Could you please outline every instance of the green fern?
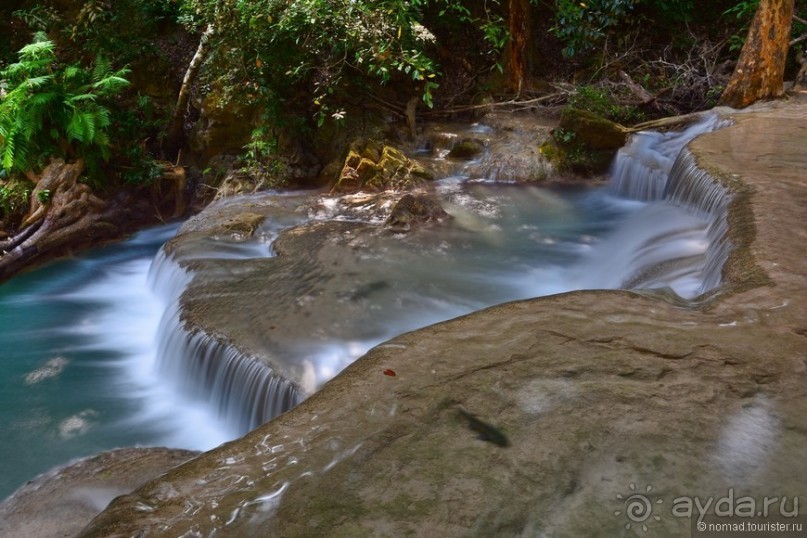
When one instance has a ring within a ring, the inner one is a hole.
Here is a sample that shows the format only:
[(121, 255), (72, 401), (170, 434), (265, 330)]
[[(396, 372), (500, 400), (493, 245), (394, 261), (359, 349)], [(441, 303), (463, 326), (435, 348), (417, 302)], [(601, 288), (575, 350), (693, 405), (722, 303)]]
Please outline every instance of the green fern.
[(85, 68), (77, 65), (59, 66), (54, 43), (43, 34), (35, 34), (34, 42), (19, 50), (19, 61), (0, 71), (0, 81), (7, 90), (0, 98), (0, 162), (5, 172), (24, 172), (32, 169), (36, 164), (53, 155), (70, 159), (95, 151), (108, 160), (110, 141), (108, 132), (111, 125), (110, 112), (105, 103), (120, 93), (129, 83), (126, 79), (129, 69), (113, 70), (111, 62), (100, 56), (92, 66)]

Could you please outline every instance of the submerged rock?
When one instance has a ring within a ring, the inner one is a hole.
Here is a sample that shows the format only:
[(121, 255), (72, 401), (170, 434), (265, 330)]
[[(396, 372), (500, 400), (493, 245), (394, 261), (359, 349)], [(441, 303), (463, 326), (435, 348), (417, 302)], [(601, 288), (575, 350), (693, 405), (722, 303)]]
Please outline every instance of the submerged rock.
[(408, 231), (415, 225), (431, 222), (441, 222), (451, 217), (442, 207), (434, 196), (426, 194), (405, 194), (394, 206), (386, 222), (387, 226), (394, 231)]

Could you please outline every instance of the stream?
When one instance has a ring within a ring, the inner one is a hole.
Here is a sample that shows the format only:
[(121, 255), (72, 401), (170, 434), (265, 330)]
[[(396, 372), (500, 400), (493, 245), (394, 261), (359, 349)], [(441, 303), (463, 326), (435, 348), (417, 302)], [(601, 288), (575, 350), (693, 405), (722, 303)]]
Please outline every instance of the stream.
[[(518, 185), (460, 173), (440, 180), (435, 189), (446, 211), (454, 217), (450, 224), (414, 232), (405, 242), (392, 233), (344, 297), (367, 305), (368, 319), (333, 327), (310, 327), (305, 330), (320, 334), (316, 343), (302, 336), (288, 347), (284, 360), (307, 368), (305, 391), (312, 392), (373, 346), (397, 334), (503, 302), (581, 289), (606, 288), (670, 288), (683, 298), (693, 298), (716, 284), (708, 259), (711, 224), (704, 214), (663, 200), (663, 187), (633, 195), (626, 179), (630, 169), (606, 187)], [(0, 452), (0, 499), (34, 476), (76, 458), (122, 446), (165, 446), (205, 450), (242, 435), (260, 421), (250, 409), (238, 411), (254, 418), (234, 421), (213, 398), (182, 388), (186, 368), (175, 361), (165, 344), (165, 328), (172, 323), (170, 312), (188, 279), (163, 267), (170, 264), (159, 248), (178, 231), (178, 223), (146, 230), (117, 245), (106, 247), (23, 274), (0, 287), (0, 418), (6, 429)], [(303, 210), (264, 224), (253, 241), (209, 241), (198, 248), (198, 257), (248, 258), (273, 256), (272, 242), (282, 228), (314, 220), (350, 220), (358, 217), (341, 211), (338, 199), (317, 193), (295, 193)], [(646, 160), (653, 147), (677, 154), (686, 140), (663, 135), (638, 137), (644, 147), (629, 149)], [(687, 139), (715, 126), (709, 123), (687, 134)]]

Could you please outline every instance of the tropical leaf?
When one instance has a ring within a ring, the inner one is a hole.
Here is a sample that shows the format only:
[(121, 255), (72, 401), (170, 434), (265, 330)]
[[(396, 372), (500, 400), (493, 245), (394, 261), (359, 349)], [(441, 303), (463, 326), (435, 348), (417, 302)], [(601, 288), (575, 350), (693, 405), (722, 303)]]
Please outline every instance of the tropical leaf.
[(38, 88), (52, 81), (54, 77), (53, 75), (41, 75), (43, 76), (30, 77), (25, 81), (24, 86), (29, 88), (34, 89)]
[(81, 94), (68, 97), (65, 101), (70, 105), (82, 102), (89, 101), (94, 102), (98, 99), (96, 95), (92, 94), (84, 93), (86, 94)]

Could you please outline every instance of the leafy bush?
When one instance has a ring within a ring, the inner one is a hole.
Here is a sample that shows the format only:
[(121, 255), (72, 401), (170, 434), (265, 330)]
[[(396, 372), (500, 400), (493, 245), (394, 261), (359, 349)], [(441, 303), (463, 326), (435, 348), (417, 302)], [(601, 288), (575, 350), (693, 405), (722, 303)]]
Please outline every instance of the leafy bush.
[(635, 106), (620, 104), (606, 91), (595, 86), (583, 85), (576, 88), (576, 93), (571, 96), (568, 103), (572, 108), (585, 110), (615, 122), (627, 125), (643, 121), (645, 118), (642, 112)]
[(28, 208), (28, 201), (34, 185), (29, 181), (25, 179), (11, 179), (7, 181), (0, 180), (0, 219), (6, 220), (9, 216), (21, 216)]

